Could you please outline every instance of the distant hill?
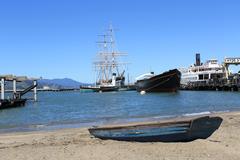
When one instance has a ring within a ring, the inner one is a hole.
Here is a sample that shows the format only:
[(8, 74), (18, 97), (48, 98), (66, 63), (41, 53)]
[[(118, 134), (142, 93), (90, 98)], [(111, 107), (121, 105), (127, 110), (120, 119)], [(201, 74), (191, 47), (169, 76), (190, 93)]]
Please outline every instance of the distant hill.
[[(62, 79), (44, 79), (38, 80), (38, 88), (43, 88), (44, 86), (48, 87), (52, 89), (80, 89), (78, 88), (82, 85), (88, 85), (90, 84), (82, 83), (68, 78), (64, 78)], [(26, 88), (31, 85), (32, 85), (32, 81), (23, 81), (25, 82), (17, 83), (17, 87), (18, 89), (22, 89)], [(6, 89), (12, 89), (12, 82), (6, 82)]]
[(83, 83), (67, 78), (63, 78), (65, 79), (43, 79), (38, 81), (38, 86), (39, 84), (38, 88), (43, 88), (43, 86), (47, 86), (51, 88), (57, 89), (72, 88), (78, 88), (82, 85), (86, 85), (87, 84)]

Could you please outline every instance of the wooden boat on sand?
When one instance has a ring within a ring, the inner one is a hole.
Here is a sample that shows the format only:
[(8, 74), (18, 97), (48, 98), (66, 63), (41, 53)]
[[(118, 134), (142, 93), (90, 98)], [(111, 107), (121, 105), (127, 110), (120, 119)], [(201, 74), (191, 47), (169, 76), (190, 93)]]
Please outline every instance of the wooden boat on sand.
[(185, 142), (192, 141), (198, 139), (205, 139), (212, 135), (219, 127), (222, 122), (222, 117), (213, 117), (205, 116), (197, 118), (188, 120), (177, 121), (161, 122), (156, 122), (143, 124), (123, 126), (103, 127), (97, 127), (89, 129), (90, 134), (98, 138), (105, 140), (109, 139), (113, 140), (126, 141), (149, 142)]

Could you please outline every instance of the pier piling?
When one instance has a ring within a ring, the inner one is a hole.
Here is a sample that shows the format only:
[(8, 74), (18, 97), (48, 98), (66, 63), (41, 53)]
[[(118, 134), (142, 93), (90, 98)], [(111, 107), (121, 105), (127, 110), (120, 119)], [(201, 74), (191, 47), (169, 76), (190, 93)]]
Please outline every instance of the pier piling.
[(34, 80), (33, 84), (34, 82), (34, 86), (35, 86), (36, 86), (36, 87), (34, 87), (34, 99), (35, 103), (37, 101), (37, 80)]
[(3, 78), (1, 78), (1, 100), (4, 100), (5, 98), (5, 79)]
[[(20, 99), (21, 99), (21, 95), (22, 96), (28, 92), (32, 90), (33, 90), (33, 97), (34, 101), (37, 101), (37, 80), (40, 78), (29, 78), (25, 76), (21, 76), (7, 75), (0, 75), (1, 94), (1, 100), (5, 100), (5, 81), (7, 81), (12, 82), (12, 86), (13, 100)], [(27, 88), (22, 91), (18, 91), (17, 88), (17, 82), (21, 82), (26, 81), (29, 80), (33, 82), (33, 84)]]
[(13, 98), (16, 99), (17, 88), (16, 87), (16, 79), (13, 79)]

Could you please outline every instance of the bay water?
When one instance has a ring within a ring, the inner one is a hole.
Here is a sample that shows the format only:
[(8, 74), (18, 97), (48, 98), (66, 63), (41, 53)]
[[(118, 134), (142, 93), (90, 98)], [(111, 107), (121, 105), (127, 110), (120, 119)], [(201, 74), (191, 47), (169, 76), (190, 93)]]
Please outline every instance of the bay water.
[[(79, 91), (72, 91), (70, 92), (38, 92), (38, 102), (28, 101), (24, 107), (0, 110), (0, 133), (7, 132), (25, 131), (44, 130), (49, 130), (63, 128), (88, 127), (99, 125), (123, 123), (143, 121), (162, 119), (174, 117), (190, 116), (195, 115), (206, 114), (214, 112), (219, 112), (240, 111), (240, 92), (228, 92), (206, 91), (180, 91), (176, 93), (148, 93), (144, 95), (140, 95), (137, 91), (100, 93), (82, 93)], [(30, 92), (27, 96), (28, 97), (32, 96)]]

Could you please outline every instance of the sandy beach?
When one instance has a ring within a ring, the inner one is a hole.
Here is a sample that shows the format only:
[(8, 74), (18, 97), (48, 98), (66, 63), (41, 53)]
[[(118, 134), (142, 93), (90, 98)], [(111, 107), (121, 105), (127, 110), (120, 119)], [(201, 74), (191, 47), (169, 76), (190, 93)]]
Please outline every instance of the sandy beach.
[(184, 160), (217, 160), (221, 159), (228, 160), (240, 160), (240, 112), (231, 112), (218, 114), (217, 115), (221, 116), (224, 120), (220, 128), (210, 137), (204, 140), (199, 139), (192, 142), (182, 143), (161, 143), (163, 142), (151, 143), (123, 142), (109, 140), (105, 141), (94, 138), (89, 134), (87, 128), (71, 129), (65, 129), (54, 131), (48, 131), (2, 134), (0, 136), (0, 160), (7, 160), (63, 160), (67, 159), (74, 160), (111, 160), (115, 159), (142, 160), (177, 160), (175, 159)]

